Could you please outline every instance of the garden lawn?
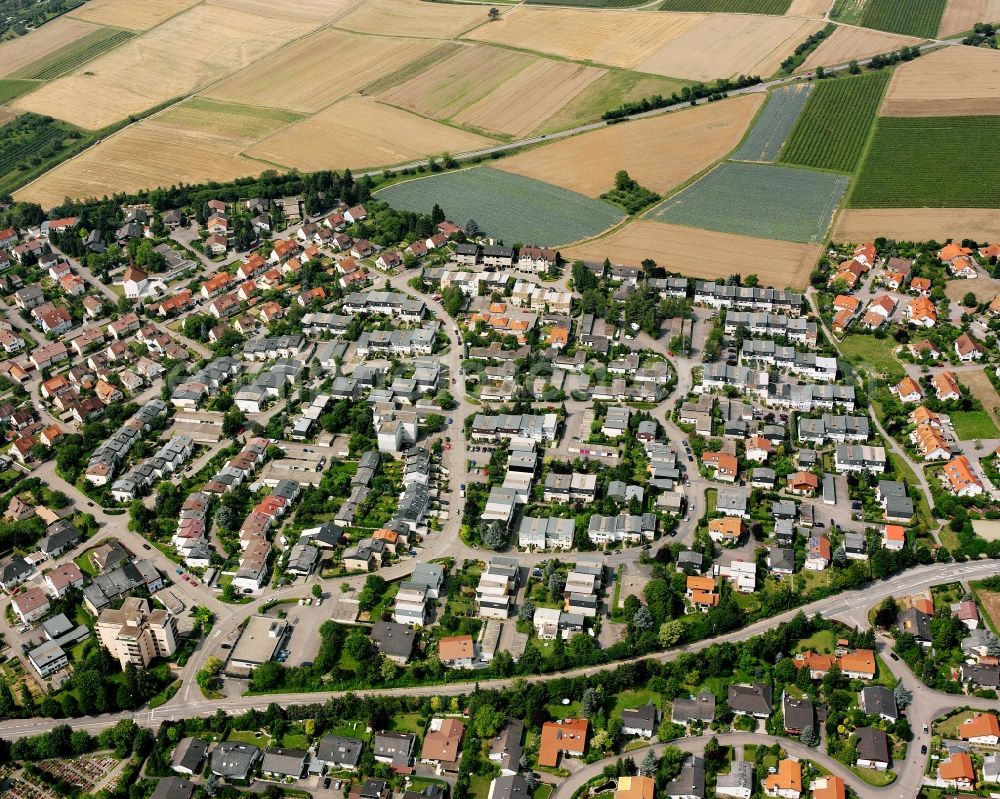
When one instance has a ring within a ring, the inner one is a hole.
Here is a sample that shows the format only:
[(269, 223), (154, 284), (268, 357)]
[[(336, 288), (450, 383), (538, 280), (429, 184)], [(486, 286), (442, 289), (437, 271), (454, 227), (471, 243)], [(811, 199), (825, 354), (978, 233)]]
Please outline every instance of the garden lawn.
[(416, 212), (429, 212), (435, 204), (439, 204), (447, 217), (464, 226), (468, 220), (475, 220), (482, 233), (509, 241), (537, 242), (542, 245), (565, 244), (592, 236), (620, 222), (624, 217), (623, 211), (610, 204), (540, 181), (488, 167), (480, 166), (399, 183), (377, 192), (375, 197), (399, 209)]
[(833, 630), (821, 630), (816, 632), (811, 636), (800, 641), (796, 646), (794, 650), (795, 653), (803, 652), (809, 650), (817, 652), (821, 654), (832, 654), (835, 648), (836, 638)]
[(872, 140), (848, 203), (855, 208), (899, 208), (922, 207), (949, 208), (1000, 208), (1000, 185), (997, 181), (976, 179), (984, 165), (1000, 163), (1000, 138), (996, 134), (1000, 121), (997, 116), (964, 116), (960, 117), (883, 117), (878, 120)]
[(309, 738), (303, 733), (294, 732), (284, 733), (282, 740), (282, 745), (284, 748), (305, 750), (309, 748)]
[(394, 731), (401, 732), (409, 732), (419, 736), (424, 735), (424, 728), (420, 723), (421, 719), (421, 715), (414, 713), (409, 713), (405, 714), (398, 714), (393, 717), (392, 727)]
[(615, 703), (609, 715), (613, 717), (616, 716), (620, 717), (624, 709), (637, 708), (647, 704), (652, 704), (659, 708), (663, 705), (659, 694), (647, 689), (641, 690), (627, 691), (617, 694), (615, 698)]
[(883, 787), (892, 783), (896, 778), (895, 772), (889, 771), (880, 771), (873, 769), (863, 768), (852, 765), (851, 769), (858, 777), (868, 784), (877, 787)]
[(1000, 433), (990, 414), (982, 409), (974, 411), (968, 411), (954, 412), (949, 415), (958, 440), (989, 439), (1000, 437)]
[(694, 183), (652, 210), (649, 215), (658, 221), (740, 235), (804, 243), (823, 241), (835, 210), (839, 205), (848, 184), (847, 176), (782, 166), (741, 162), (728, 162), (718, 166)]
[(559, 702), (548, 704), (546, 707), (553, 719), (579, 718), (582, 712), (581, 703), (578, 701), (574, 701), (567, 705), (564, 705)]
[(897, 381), (905, 375), (905, 370), (893, 353), (894, 343), (889, 339), (878, 339), (873, 336), (863, 335), (847, 335), (839, 344), (839, 348), (844, 358), (860, 369), (872, 367), (892, 380)]

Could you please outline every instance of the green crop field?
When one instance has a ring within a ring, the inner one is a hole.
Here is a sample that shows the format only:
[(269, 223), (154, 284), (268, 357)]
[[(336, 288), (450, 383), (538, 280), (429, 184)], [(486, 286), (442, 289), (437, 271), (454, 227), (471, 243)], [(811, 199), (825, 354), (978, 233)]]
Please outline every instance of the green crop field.
[(977, 439), (992, 439), (998, 436), (997, 427), (988, 411), (980, 410), (974, 411), (954, 412), (949, 414), (957, 438), (962, 441)]
[(766, 162), (773, 162), (777, 156), (813, 90), (813, 84), (800, 84), (777, 89), (771, 92), (767, 102), (741, 144), (729, 157), (734, 160)]
[(428, 213), (437, 202), (449, 218), (464, 226), (469, 219), (474, 219), (483, 232), (511, 243), (517, 241), (550, 246), (570, 242), (593, 235), (619, 222), (625, 216), (621, 210), (611, 205), (544, 182), (491, 168), (482, 166), (399, 183), (377, 192), (376, 197), (398, 208)]
[(848, 178), (836, 174), (782, 166), (736, 162), (722, 164), (688, 187), (652, 210), (648, 216), (659, 221), (755, 237), (807, 243), (822, 241), (847, 186)]
[(852, 173), (856, 169), (881, 102), (890, 74), (889, 70), (881, 70), (854, 77), (822, 81), (816, 87), (778, 158), (782, 162)]
[(12, 73), (11, 77), (20, 78), (46, 80), (53, 79), (69, 72), (99, 55), (121, 44), (135, 35), (131, 32), (113, 28), (101, 28), (41, 58), (16, 72)]
[(585, 8), (626, 8), (636, 6), (649, 1), (647, 0), (526, 0), (526, 4), (537, 5), (554, 5)]
[(87, 138), (81, 131), (66, 123), (31, 113), (25, 113), (0, 128), (0, 193), (13, 191), (23, 185), (29, 179), (66, 157), (86, 142)]
[(859, 24), (866, 27), (889, 32), (927, 38), (932, 38), (936, 36), (946, 4), (946, 0), (865, 0), (860, 16)]
[(668, 11), (701, 12), (750, 13), (758, 14), (781, 15), (786, 14), (792, 0), (665, 0), (658, 10)]
[(849, 200), (850, 206), (860, 208), (891, 207), (1000, 208), (1000, 185), (990, 173), (989, 165), (1000, 163), (1000, 138), (996, 134), (1000, 121), (997, 116), (965, 116), (961, 117), (881, 118), (877, 121), (875, 133)]
[(2, 79), (0, 82), (0, 104), (6, 103), (28, 92), (41, 84), (34, 81), (26, 80), (16, 80)]

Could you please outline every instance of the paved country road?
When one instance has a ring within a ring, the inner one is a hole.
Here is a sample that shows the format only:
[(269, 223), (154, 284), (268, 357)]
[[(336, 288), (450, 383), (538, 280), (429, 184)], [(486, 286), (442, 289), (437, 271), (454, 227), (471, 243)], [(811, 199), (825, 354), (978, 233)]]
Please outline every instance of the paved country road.
[[(793, 609), (733, 632), (648, 656), (651, 660), (670, 661), (683, 652), (698, 652), (717, 642), (742, 640), (765, 631), (789, 619), (800, 610), (809, 615), (818, 613), (827, 618), (845, 619), (857, 625), (867, 609), (887, 596), (911, 593), (945, 581), (981, 579), (997, 573), (997, 561), (985, 560), (963, 564), (939, 564), (917, 568), (893, 578)], [(74, 728), (97, 732), (124, 719), (132, 719), (141, 724), (154, 728), (160, 721), (208, 715), (220, 709), (233, 714), (238, 714), (252, 708), (264, 709), (271, 701), (287, 706), (318, 703), (349, 693), (360, 695), (416, 696), (453, 695), (469, 692), (474, 687), (472, 681), (466, 682), (399, 688), (377, 688), (295, 694), (283, 693), (260, 696), (243, 696), (213, 700), (203, 699), (196, 691), (180, 693), (161, 708), (67, 720)], [(945, 694), (922, 687), (911, 677), (907, 682), (915, 695), (914, 706), (922, 718), (914, 722), (915, 727), (947, 708), (963, 704), (1000, 710), (1000, 702)], [(53, 719), (37, 718), (33, 719), (10, 719), (0, 723), (0, 737), (11, 740), (48, 731), (53, 725)], [(549, 680), (596, 674), (619, 665), (613, 663), (530, 677), (534, 680)], [(481, 680), (480, 688), (506, 688), (519, 678)], [(889, 668), (896, 673), (896, 664)], [(919, 747), (919, 737), (913, 742)]]

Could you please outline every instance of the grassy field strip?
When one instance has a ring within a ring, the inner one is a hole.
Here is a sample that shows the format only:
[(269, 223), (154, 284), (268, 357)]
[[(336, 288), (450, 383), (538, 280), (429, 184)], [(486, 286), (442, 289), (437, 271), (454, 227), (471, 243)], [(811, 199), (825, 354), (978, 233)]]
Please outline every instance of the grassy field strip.
[(667, 11), (698, 12), (763, 14), (772, 15), (784, 15), (788, 10), (791, 4), (791, 0), (665, 0), (658, 10)]
[(1000, 117), (986, 116), (918, 117), (909, 118), (883, 117), (878, 120), (873, 138), (849, 200), (849, 206), (857, 208), (896, 208), (919, 207), (961, 208), (1000, 208), (1000, 182), (978, 176), (985, 165), (1000, 163), (1000, 139), (997, 135)]
[(35, 80), (50, 80), (65, 74), (85, 63), (123, 43), (135, 35), (131, 32), (114, 28), (102, 28), (41, 58), (24, 68), (12, 73), (10, 77)]
[(0, 104), (6, 103), (32, 90), (38, 86), (41, 82), (29, 80), (0, 79)]
[(849, 181), (845, 176), (788, 167), (740, 162), (726, 162), (652, 210), (648, 216), (658, 221), (742, 235), (804, 243), (822, 241)]
[(512, 242), (519, 241), (553, 245), (579, 240), (592, 236), (620, 222), (625, 217), (621, 210), (603, 202), (530, 178), (485, 167), (474, 168), (427, 177), (396, 184), (376, 193), (376, 197), (398, 208), (413, 211), (425, 211), (437, 202), (450, 218), (464, 222), (473, 218), (487, 234)]
[(857, 167), (890, 78), (890, 71), (883, 70), (854, 77), (819, 82), (794, 127), (777, 160), (781, 162), (844, 172), (853, 172)]
[(774, 90), (741, 144), (730, 156), (731, 160), (766, 162), (774, 162), (813, 90), (813, 84), (797, 84)]
[(889, 32), (926, 38), (934, 38), (938, 31), (947, 0), (866, 0), (860, 19), (861, 26)]

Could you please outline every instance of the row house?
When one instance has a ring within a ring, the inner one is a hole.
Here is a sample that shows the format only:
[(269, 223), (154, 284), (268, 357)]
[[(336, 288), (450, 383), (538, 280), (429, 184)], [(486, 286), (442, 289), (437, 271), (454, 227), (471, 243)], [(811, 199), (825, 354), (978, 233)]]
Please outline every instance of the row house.
[(818, 419), (799, 417), (798, 437), (800, 441), (817, 445), (822, 445), (829, 441), (837, 443), (860, 443), (868, 440), (870, 436), (870, 423), (867, 416), (836, 415), (825, 413)]
[(411, 355), (428, 355), (432, 354), (436, 328), (432, 326), (411, 330), (378, 330), (362, 333), (357, 342), (357, 356), (365, 358), (372, 354)]
[(837, 358), (820, 356), (812, 352), (801, 352), (790, 346), (777, 345), (773, 340), (759, 339), (745, 339), (740, 354), (741, 362), (761, 363), (770, 365), (793, 374), (798, 374), (819, 381), (829, 382), (836, 379), (838, 371)]
[(396, 317), (408, 321), (419, 321), (426, 315), (426, 307), (423, 301), (413, 299), (400, 292), (371, 291), (354, 293), (345, 298), (342, 307), (346, 313), (378, 313)]
[(176, 435), (160, 448), (155, 455), (133, 467), (112, 484), (112, 494), (116, 500), (123, 503), (128, 502), (146, 492), (155, 482), (167, 478), (176, 473), (191, 456), (194, 444), (192, 439), (185, 435)]
[(871, 473), (880, 474), (885, 471), (887, 461), (884, 447), (862, 445), (840, 444), (835, 448), (835, 468), (837, 472), (842, 474), (849, 473)]
[(855, 387), (832, 384), (818, 384), (796, 385), (783, 383), (769, 386), (766, 400), (767, 406), (806, 412), (820, 409), (831, 410), (840, 407), (849, 412), (854, 410), (856, 398)]
[(731, 285), (721, 285), (704, 281), (697, 281), (694, 290), (694, 303), (713, 307), (738, 310), (790, 314), (796, 316), (800, 314), (804, 297), (798, 293), (770, 288), (746, 287)]
[(740, 327), (745, 328), (751, 336), (784, 337), (791, 341), (813, 347), (818, 344), (818, 327), (816, 322), (800, 317), (792, 317), (785, 314), (776, 314), (759, 312), (731, 311), (726, 315), (725, 332), (729, 335), (735, 334)]

